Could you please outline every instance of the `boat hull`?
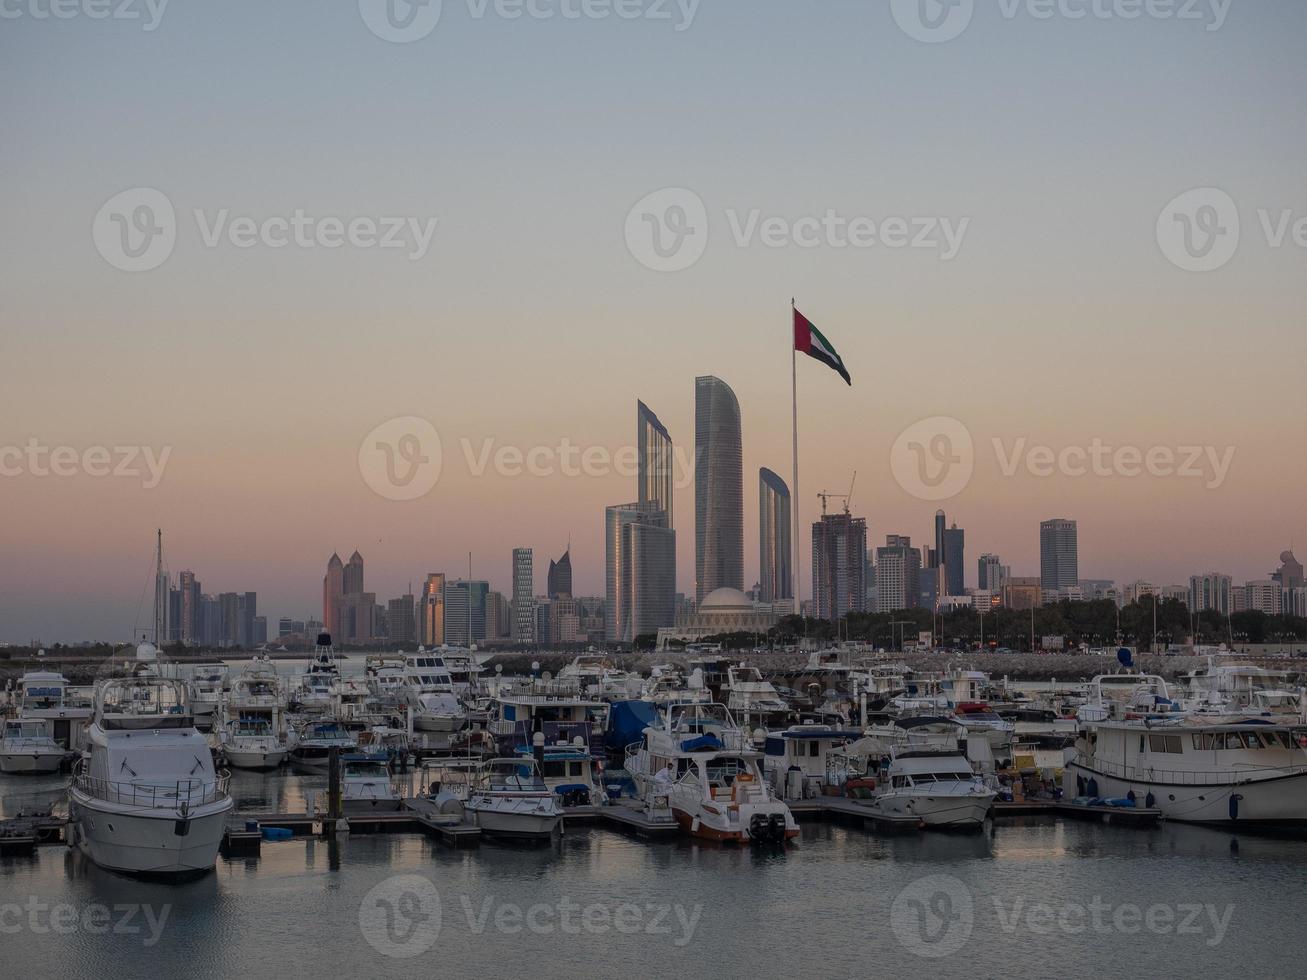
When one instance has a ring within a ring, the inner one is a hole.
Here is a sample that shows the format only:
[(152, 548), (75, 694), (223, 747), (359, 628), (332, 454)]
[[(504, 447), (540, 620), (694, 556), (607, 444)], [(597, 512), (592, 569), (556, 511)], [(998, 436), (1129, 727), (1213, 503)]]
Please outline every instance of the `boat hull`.
[(109, 870), (134, 875), (168, 878), (192, 877), (213, 870), (223, 837), (227, 816), (234, 806), (229, 798), (200, 808), (186, 821), (184, 834), (180, 834), (179, 815), (177, 810), (132, 810), (89, 797), (74, 789), (70, 793), (70, 821), (76, 846), (94, 863)]
[(899, 796), (883, 796), (871, 802), (868, 808), (873, 811), (891, 817), (916, 817), (925, 827), (960, 829), (979, 828), (990, 813), (994, 797), (981, 795), (964, 796), (917, 794), (906, 794)]
[(277, 769), (286, 762), (290, 751), (285, 749), (265, 750), (253, 749), (249, 750), (235, 749), (229, 746), (224, 749), (224, 754), (230, 766), (243, 770), (264, 771)]
[[(696, 838), (727, 843), (750, 843), (754, 840), (745, 829), (719, 826), (703, 818), (703, 814), (697, 815), (686, 810), (673, 807), (671, 811), (681, 830)], [(799, 834), (799, 828), (787, 826), (783, 836), (785, 841), (794, 840)]]
[(466, 809), (483, 833), (488, 835), (527, 840), (546, 840), (561, 832), (563, 813), (539, 814), (506, 812), (490, 807), (479, 807), (472, 803), (468, 803)]
[(1133, 791), (1140, 806), (1145, 805), (1148, 795), (1152, 794), (1155, 806), (1166, 819), (1182, 822), (1231, 826), (1235, 825), (1264, 824), (1270, 826), (1307, 827), (1307, 772), (1273, 778), (1237, 783), (1194, 785), (1143, 782), (1116, 777), (1097, 772), (1077, 762), (1067, 764), (1065, 783), (1068, 792), (1073, 793), (1077, 787), (1075, 776), (1082, 776), (1087, 784), (1091, 778), (1097, 782), (1098, 797), (1123, 798)]

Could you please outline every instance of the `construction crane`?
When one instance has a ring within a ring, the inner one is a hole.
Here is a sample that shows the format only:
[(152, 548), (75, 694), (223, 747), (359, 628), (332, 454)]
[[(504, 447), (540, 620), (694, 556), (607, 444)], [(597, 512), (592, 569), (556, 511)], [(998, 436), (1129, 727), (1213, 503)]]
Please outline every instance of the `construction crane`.
[(850, 490), (846, 492), (835, 492), (821, 491), (816, 495), (821, 499), (822, 505), (822, 515), (827, 516), (827, 506), (828, 498), (844, 499), (844, 514), (850, 514), (850, 506), (856, 482), (856, 471), (854, 471), (850, 485)]

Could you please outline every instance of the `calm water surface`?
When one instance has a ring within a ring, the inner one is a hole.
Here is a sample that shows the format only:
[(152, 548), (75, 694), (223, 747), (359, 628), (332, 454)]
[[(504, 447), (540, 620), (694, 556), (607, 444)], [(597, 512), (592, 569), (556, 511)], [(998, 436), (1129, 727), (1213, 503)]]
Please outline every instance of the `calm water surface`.
[[(576, 827), (556, 847), (482, 846), (456, 853), (415, 835), (352, 836), (335, 843), (306, 839), (264, 844), (260, 859), (220, 859), (215, 874), (185, 885), (148, 884), (104, 872), (63, 848), (41, 848), (35, 858), (0, 859), (0, 971), (4, 976), (207, 977), (211, 976), (356, 977), (431, 975), (545, 978), (699, 975), (774, 977), (903, 975), (1016, 977), (1301, 976), (1301, 913), (1307, 882), (1307, 842), (1254, 837), (1173, 825), (1147, 832), (1071, 822), (1003, 822), (986, 834), (876, 836), (835, 824), (807, 823), (798, 843), (783, 851), (757, 851), (678, 841), (650, 844), (605, 830)], [(244, 810), (294, 808), (321, 780), (239, 773), (232, 790)], [(6, 807), (60, 783), (6, 779), (0, 785)], [(53, 906), (59, 906), (59, 931), (50, 929)]]

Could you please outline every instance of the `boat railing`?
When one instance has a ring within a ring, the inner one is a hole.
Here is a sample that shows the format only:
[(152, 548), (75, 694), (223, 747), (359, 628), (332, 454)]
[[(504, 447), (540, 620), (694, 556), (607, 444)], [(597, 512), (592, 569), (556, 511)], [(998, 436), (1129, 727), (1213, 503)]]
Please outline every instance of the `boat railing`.
[(1086, 760), (1078, 760), (1087, 767), (1104, 775), (1136, 782), (1153, 782), (1180, 785), (1210, 786), (1215, 785), (1235, 785), (1289, 776), (1307, 774), (1307, 765), (1270, 767), (1248, 766), (1219, 770), (1174, 770), (1151, 767), (1134, 766), (1096, 759)]
[(219, 773), (214, 780), (183, 779), (166, 782), (124, 782), (91, 777), (80, 766), (74, 778), (75, 788), (89, 797), (120, 805), (145, 809), (175, 809), (182, 806), (193, 807), (221, 801), (228, 796), (229, 774)]

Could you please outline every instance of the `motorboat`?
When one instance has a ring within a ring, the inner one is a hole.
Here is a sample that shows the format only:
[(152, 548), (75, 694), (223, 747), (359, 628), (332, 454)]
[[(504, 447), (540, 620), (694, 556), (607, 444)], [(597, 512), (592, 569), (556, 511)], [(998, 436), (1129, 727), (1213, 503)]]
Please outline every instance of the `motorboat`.
[(1087, 725), (1075, 745), (1075, 753), (1064, 769), (1064, 793), (1079, 798), (1129, 800), (1138, 805), (1158, 808), (1168, 820), (1224, 825), (1247, 824), (1307, 826), (1307, 727), (1275, 724), (1259, 718), (1236, 724), (1215, 724), (1193, 718), (1110, 720)]
[(41, 721), (5, 720), (3, 731), (0, 735), (0, 773), (11, 774), (48, 774), (58, 771), (70, 753), (47, 733), (47, 728)]
[(49, 671), (25, 672), (19, 680), (14, 703), (17, 719), (32, 725), (40, 725), (44, 735), (67, 751), (81, 752), (87, 744), (87, 733), (94, 714), (94, 699), (78, 691), (60, 673)]
[(228, 763), (235, 768), (258, 770), (276, 769), (286, 761), (290, 751), (280, 679), (270, 662), (256, 658), (232, 682), (231, 690), (226, 702), (226, 721), (223, 728), (221, 746)]
[(888, 762), (875, 771), (876, 786), (870, 799), (862, 802), (874, 813), (889, 817), (916, 818), (927, 828), (978, 829), (990, 813), (997, 791), (973, 771), (967, 758), (956, 750), (909, 750), (893, 752)]
[(189, 683), (189, 692), (191, 708), (197, 727), (207, 730), (215, 725), (215, 719), (221, 720), (221, 707), (224, 697), (227, 679), (228, 668), (225, 663), (212, 663), (196, 664), (191, 667), (191, 675)]
[(618, 669), (607, 655), (591, 652), (578, 656), (558, 672), (556, 679), (560, 684), (574, 684), (582, 694), (593, 698), (624, 700), (639, 696), (645, 681), (640, 675)]
[(847, 758), (842, 752), (843, 748), (863, 735), (861, 731), (816, 723), (802, 723), (768, 734), (764, 746), (764, 770), (768, 781), (777, 795), (786, 800), (813, 799), (823, 794), (823, 787), (839, 787), (852, 775)]
[(519, 757), (535, 759), (546, 787), (555, 794), (564, 808), (600, 806), (607, 800), (602, 780), (603, 768), (601, 762), (579, 736), (573, 743), (543, 744), (519, 747)]
[(558, 796), (549, 789), (535, 760), (527, 758), (502, 758), (489, 761), (483, 765), (464, 805), (465, 811), (486, 835), (531, 840), (549, 839), (562, 831), (564, 812)]
[(352, 754), (342, 756), (341, 779), (343, 809), (346, 815), (399, 811), (403, 806), (403, 797), (395, 783), (385, 754)]
[(331, 750), (336, 749), (341, 755), (356, 752), (358, 748), (356, 737), (337, 721), (328, 720), (308, 724), (299, 736), (289, 751), (289, 760), (295, 766), (313, 771), (325, 772), (329, 765)]
[(333, 698), (333, 687), (340, 674), (338, 659), (335, 654), (330, 634), (323, 633), (318, 636), (313, 656), (302, 674), (298, 690), (291, 692), (292, 707), (304, 714), (324, 714), (330, 710)]
[(204, 737), (196, 730), (184, 682), (141, 671), (133, 676), (103, 680), (97, 691), (95, 717), (89, 732), (90, 749), (77, 766), (69, 791), (70, 835), (73, 843), (95, 864), (115, 871), (151, 876), (186, 877), (213, 869), (233, 802), (227, 791), (228, 774), (216, 771)]
[(453, 684), (452, 677), (445, 668), (442, 658), (434, 653), (421, 652), (405, 657), (401, 693), (404, 705), (412, 714), (412, 724), (416, 731), (442, 733), (456, 732), (465, 726), (467, 717)]
[(782, 842), (797, 836), (800, 831), (787, 805), (779, 799), (766, 782), (760, 764), (764, 754), (755, 749), (723, 703), (670, 705), (661, 717), (663, 724), (645, 728), (643, 741), (627, 748), (626, 769), (644, 800), (666, 797), (674, 817), (685, 832), (700, 838), (734, 842)]
[(723, 692), (726, 696), (726, 706), (747, 732), (755, 725), (767, 729), (781, 726), (792, 717), (792, 710), (773, 685), (763, 677), (758, 668), (741, 664), (727, 669), (727, 682)]
[(969, 739), (983, 739), (989, 743), (991, 755), (999, 760), (1008, 760), (1012, 758), (1015, 727), (1013, 723), (1002, 718), (988, 703), (964, 701), (955, 705), (950, 716), (966, 730)]
[(581, 736), (593, 752), (601, 753), (610, 707), (605, 701), (580, 693), (574, 685), (542, 680), (529, 680), (498, 684), (491, 698), (486, 728), (496, 739), (501, 754), (514, 754), (520, 745), (531, 744), (536, 731), (543, 732), (547, 744), (568, 743)]

